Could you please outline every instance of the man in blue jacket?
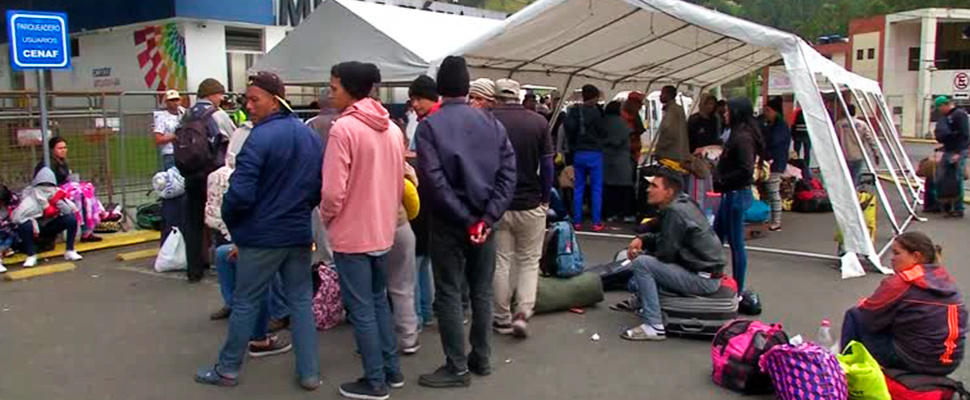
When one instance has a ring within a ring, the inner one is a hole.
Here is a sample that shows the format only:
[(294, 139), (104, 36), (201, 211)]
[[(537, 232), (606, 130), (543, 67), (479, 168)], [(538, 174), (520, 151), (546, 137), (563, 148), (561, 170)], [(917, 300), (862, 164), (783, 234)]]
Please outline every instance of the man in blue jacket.
[[(234, 307), (231, 315), (228, 336), (216, 366), (199, 370), (195, 380), (200, 383), (231, 387), (238, 383), (238, 376), (247, 347), (260, 346), (276, 346), (285, 351), (272, 337), (267, 337), (265, 297), (276, 274), (281, 274), (287, 304), (291, 311), (291, 328), (297, 364), (296, 368), (300, 385), (307, 390), (314, 390), (321, 385), (314, 319), (311, 312), (312, 280), (310, 272), (312, 235), (311, 226), (311, 211), (320, 202), (321, 186), (322, 144), (319, 136), (295, 117), (284, 98), (284, 85), (273, 73), (261, 72), (250, 78), (247, 93), (247, 109), (254, 124), (251, 133), (237, 157), (236, 166), (223, 202), (222, 216), (238, 249), (238, 257)], [(266, 336), (266, 341), (249, 340)]]
[(942, 179), (947, 177), (951, 180), (955, 178), (955, 197), (947, 195), (942, 208), (950, 218), (964, 218), (964, 192), (963, 175), (970, 145), (970, 118), (965, 110), (955, 107), (950, 99), (944, 95), (935, 99), (935, 104), (941, 116), (937, 123), (936, 140), (944, 146), (944, 154), (937, 175), (937, 191), (943, 184)]
[[(431, 238), (430, 250), (436, 289), (434, 306), (438, 316), (442, 346), (446, 357), (446, 365), (432, 373), (420, 376), (419, 385), (431, 387), (469, 386), (470, 372), (482, 376), (490, 374), (490, 339), (492, 318), (493, 280), (495, 269), (495, 246), (490, 234), (491, 229), (510, 205), (516, 186), (516, 158), (504, 127), (491, 114), (469, 107), (466, 98), (470, 87), (468, 70), (462, 57), (448, 57), (442, 62), (437, 77), (438, 92), (444, 98), (439, 111), (421, 122), (416, 131), (419, 179), (430, 200)], [(467, 279), (472, 307), (471, 352), (466, 358), (462, 305), (462, 284)]]

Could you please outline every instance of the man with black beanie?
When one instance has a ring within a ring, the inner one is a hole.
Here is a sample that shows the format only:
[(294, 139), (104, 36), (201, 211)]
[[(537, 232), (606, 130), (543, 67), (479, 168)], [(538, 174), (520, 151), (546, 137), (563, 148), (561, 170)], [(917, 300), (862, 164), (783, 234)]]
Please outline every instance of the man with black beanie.
[(439, 106), (439, 94), (435, 80), (426, 75), (421, 75), (410, 84), (408, 91), (408, 95), (411, 101), (412, 106), (418, 115), (419, 120), (425, 118), (429, 115), (438, 110)]
[[(495, 246), (490, 234), (492, 226), (500, 219), (510, 204), (516, 187), (516, 158), (504, 128), (491, 114), (470, 107), (467, 103), (470, 77), (464, 59), (460, 57), (447, 57), (441, 64), (437, 77), (437, 91), (443, 98), (439, 111), (421, 122), (416, 133), (419, 179), (426, 190), (431, 228), (430, 249), (436, 289), (434, 306), (438, 317), (442, 345), (447, 363), (433, 373), (420, 376), (419, 385), (431, 387), (453, 387), (468, 386), (471, 381), (469, 373), (484, 376), (491, 373), (490, 354)], [(467, 281), (471, 296), (472, 316), (470, 340), (472, 351), (466, 357), (462, 305), (462, 285)]]

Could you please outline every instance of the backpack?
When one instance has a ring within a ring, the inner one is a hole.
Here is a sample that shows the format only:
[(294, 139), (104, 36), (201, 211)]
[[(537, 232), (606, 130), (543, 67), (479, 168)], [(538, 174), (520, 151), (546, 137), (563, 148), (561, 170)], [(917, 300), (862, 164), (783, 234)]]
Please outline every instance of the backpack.
[(213, 142), (213, 136), (210, 132), (209, 123), (213, 114), (218, 111), (217, 107), (213, 106), (198, 117), (186, 116), (178, 127), (175, 132), (174, 152), (177, 169), (187, 175), (195, 175), (199, 173), (207, 174), (217, 168), (217, 149)]
[(803, 179), (798, 181), (795, 186), (795, 193), (792, 207), (792, 211), (807, 213), (811, 213), (832, 212), (832, 205), (828, 195), (822, 184), (818, 179), (811, 178), (807, 180)]
[(581, 251), (572, 226), (567, 220), (554, 223), (547, 231), (544, 245), (545, 249), (540, 264), (540, 268), (544, 275), (562, 278), (569, 278), (580, 274), (584, 271), (585, 259)]
[(317, 330), (322, 331), (330, 329), (340, 324), (344, 318), (344, 309), (342, 301), (338, 275), (335, 269), (324, 264), (320, 264), (316, 271), (320, 283), (313, 298), (311, 306)]
[(884, 369), (887, 384), (892, 400), (970, 400), (970, 393), (964, 387), (963, 383), (941, 376), (922, 375), (907, 371), (892, 369)]
[(767, 394), (773, 391), (770, 377), (760, 369), (759, 363), (762, 355), (775, 346), (787, 344), (790, 339), (779, 324), (769, 325), (761, 322), (743, 319), (737, 319), (723, 326), (716, 334), (711, 346), (711, 356), (713, 368), (712, 378), (715, 383), (723, 387), (746, 394)]
[(762, 357), (759, 363), (761, 370), (769, 374), (775, 391), (775, 397), (779, 400), (849, 400), (847, 378), (836, 356), (817, 344), (808, 342), (795, 346), (786, 344), (769, 349)]
[(139, 229), (161, 231), (163, 218), (162, 217), (162, 207), (161, 202), (154, 202), (137, 207), (136, 212), (136, 224)]

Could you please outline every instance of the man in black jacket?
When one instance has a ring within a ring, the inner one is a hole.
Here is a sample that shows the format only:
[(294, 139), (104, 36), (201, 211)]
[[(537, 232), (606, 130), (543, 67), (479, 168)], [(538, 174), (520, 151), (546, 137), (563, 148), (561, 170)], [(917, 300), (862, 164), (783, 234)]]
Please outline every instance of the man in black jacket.
[(968, 154), (968, 146), (970, 146), (970, 120), (966, 111), (953, 105), (950, 99), (945, 96), (940, 96), (934, 101), (941, 116), (937, 123), (936, 138), (944, 147), (944, 154), (937, 175), (937, 185), (943, 187), (943, 179), (948, 177), (952, 180), (955, 174), (956, 185), (955, 190), (939, 190), (943, 192), (954, 192), (954, 195), (940, 195), (946, 198), (943, 207), (948, 217), (957, 218), (964, 218), (964, 193), (963, 176)]
[(591, 184), (591, 208), (593, 227), (593, 231), (601, 231), (606, 228), (601, 222), (601, 216), (603, 188), (603, 141), (606, 136), (604, 114), (598, 103), (601, 96), (599, 89), (592, 85), (583, 85), (582, 90), (583, 103), (569, 108), (564, 124), (566, 137), (569, 148), (572, 153), (572, 160), (575, 173), (574, 210), (573, 218), (577, 231), (582, 228), (584, 198), (587, 175)]
[(638, 303), (633, 305), (642, 309), (643, 323), (620, 334), (622, 338), (635, 341), (657, 341), (666, 339), (658, 292), (662, 288), (684, 294), (705, 295), (713, 293), (719, 289), (723, 269), (726, 263), (721, 244), (701, 210), (683, 192), (683, 183), (678, 173), (663, 170), (649, 182), (648, 203), (661, 209), (656, 229), (633, 240), (628, 246), (628, 258), (634, 261), (634, 279), (636, 283)]

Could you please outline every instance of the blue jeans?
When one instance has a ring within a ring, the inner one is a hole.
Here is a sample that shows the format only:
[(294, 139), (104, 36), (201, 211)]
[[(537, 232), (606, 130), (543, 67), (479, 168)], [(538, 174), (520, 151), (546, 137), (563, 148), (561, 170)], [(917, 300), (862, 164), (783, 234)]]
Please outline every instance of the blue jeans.
[[(66, 231), (66, 251), (73, 251), (78, 229), (78, 223), (74, 212), (45, 221), (39, 229), (38, 238), (47, 241), (54, 240), (59, 233)], [(18, 228), (18, 233), (20, 237), (22, 249), (28, 256), (32, 256), (36, 255), (34, 244), (35, 241), (33, 223), (29, 221), (22, 223)]]
[(861, 177), (862, 172), (865, 166), (864, 160), (856, 160), (854, 161), (847, 161), (848, 168), (850, 172), (850, 176), (853, 182), (853, 186), (857, 188), (859, 184)]
[(227, 339), (220, 353), (216, 370), (223, 376), (238, 377), (251, 337), (258, 324), (266, 324), (267, 318), (259, 316), (261, 309), (266, 308), (268, 291), (278, 273), (281, 277), (287, 305), (291, 311), (291, 328), (294, 349), (296, 356), (296, 371), (300, 379), (311, 379), (319, 377), (320, 373), (315, 322), (311, 310), (312, 288), (311, 265), (311, 249), (309, 245), (303, 247), (281, 248), (267, 248), (239, 247), (239, 257), (236, 270), (236, 285), (233, 294), (233, 310), (231, 314)]
[(715, 220), (714, 229), (722, 243), (730, 244), (733, 277), (736, 281), (738, 286), (738, 293), (742, 292), (744, 288), (747, 263), (747, 254), (744, 241), (744, 213), (750, 207), (753, 200), (751, 188), (741, 190), (731, 191), (723, 194), (722, 200)]
[[(220, 245), (216, 250), (216, 258), (215, 262), (218, 274), (218, 278), (221, 294), (223, 298), (225, 306), (231, 310), (233, 307), (233, 295), (236, 284), (236, 260), (230, 261), (228, 257), (233, 245), (231, 244)], [(268, 315), (275, 319), (282, 319), (289, 315), (283, 292), (282, 280), (278, 273), (271, 284), (270, 291), (270, 295), (267, 301), (268, 311)], [(265, 328), (261, 333), (258, 329), (256, 334), (253, 339), (262, 339), (265, 335)], [(259, 324), (265, 325), (265, 323), (261, 322)], [(266, 319), (261, 317), (261, 321)]]
[(812, 177), (811, 166), (811, 153), (812, 147), (810, 139), (806, 133), (804, 136), (798, 136), (793, 138), (793, 149), (796, 155), (802, 153), (802, 149), (804, 149), (802, 157), (805, 163), (805, 168), (803, 171), (803, 179), (809, 179)]
[(364, 377), (371, 386), (376, 388), (385, 387), (386, 377), (400, 372), (400, 361), (397, 352), (397, 343), (390, 311), (384, 275), (384, 265), (387, 261), (387, 254), (375, 257), (365, 254), (351, 254), (334, 252), (334, 258), (340, 282), (342, 300), (348, 311), (348, 317), (354, 329), (355, 341), (361, 355), (364, 373)]
[(162, 169), (163, 171), (176, 166), (176, 163), (174, 154), (163, 154), (161, 155), (162, 165)]
[(661, 287), (672, 292), (689, 295), (706, 295), (716, 292), (720, 287), (720, 279), (704, 278), (676, 264), (665, 263), (650, 255), (640, 255), (634, 262), (633, 269), (638, 298), (642, 309), (644, 322), (651, 325), (662, 326), (663, 320), (658, 291)]
[(420, 323), (423, 324), (433, 321), (434, 315), (433, 311), (434, 289), (434, 283), (430, 255), (416, 256), (418, 276), (416, 280), (415, 295), (415, 307)]
[(579, 151), (575, 153), (573, 166), (575, 171), (574, 212), (575, 223), (582, 223), (583, 219), (583, 207), (587, 176), (589, 175), (592, 187), (591, 189), (592, 201), (592, 220), (593, 224), (599, 224), (601, 221), (601, 216), (603, 189), (603, 156), (602, 152), (589, 151)]

